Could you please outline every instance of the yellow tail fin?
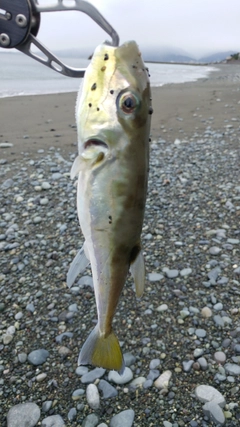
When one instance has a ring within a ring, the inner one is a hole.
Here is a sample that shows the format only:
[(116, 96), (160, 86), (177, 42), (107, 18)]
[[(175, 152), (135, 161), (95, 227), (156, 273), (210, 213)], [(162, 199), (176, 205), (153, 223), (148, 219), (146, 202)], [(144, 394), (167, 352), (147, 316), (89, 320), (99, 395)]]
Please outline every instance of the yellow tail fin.
[(90, 334), (85, 342), (79, 355), (78, 362), (79, 365), (85, 365), (89, 364), (111, 370), (117, 370), (120, 374), (123, 373), (125, 367), (123, 358), (120, 346), (117, 338), (112, 331), (107, 337), (100, 336), (98, 324)]

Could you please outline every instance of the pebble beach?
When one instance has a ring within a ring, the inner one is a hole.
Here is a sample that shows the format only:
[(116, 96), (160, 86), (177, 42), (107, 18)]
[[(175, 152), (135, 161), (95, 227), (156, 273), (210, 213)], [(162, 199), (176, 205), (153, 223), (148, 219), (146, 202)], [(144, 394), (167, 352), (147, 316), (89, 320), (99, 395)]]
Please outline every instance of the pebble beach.
[(137, 299), (130, 274), (118, 305), (113, 325), (121, 344), (126, 366), (123, 375), (100, 368), (76, 366), (80, 348), (97, 321), (96, 309), (91, 272), (89, 267), (69, 290), (66, 284), (66, 275), (70, 264), (83, 242), (76, 211), (76, 182), (70, 180), (70, 168), (77, 154), (77, 135), (75, 123), (75, 93), (4, 98), (0, 99), (1, 116), (0, 146), (0, 418), (2, 427), (178, 427), (239, 426), (240, 420), (240, 125), (240, 65), (221, 64), (206, 78), (190, 83), (167, 85), (152, 89), (153, 109), (151, 136), (149, 185), (142, 239), (146, 268), (145, 292), (141, 299)]

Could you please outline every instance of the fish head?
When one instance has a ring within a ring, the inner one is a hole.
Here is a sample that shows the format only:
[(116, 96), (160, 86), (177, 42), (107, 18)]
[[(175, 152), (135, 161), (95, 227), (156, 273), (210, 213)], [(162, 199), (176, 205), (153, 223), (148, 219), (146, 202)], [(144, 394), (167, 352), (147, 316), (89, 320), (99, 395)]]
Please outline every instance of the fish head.
[(78, 133), (78, 141), (79, 153), (83, 158), (88, 159), (96, 157), (101, 153), (103, 157), (108, 154), (122, 150), (125, 146), (131, 144), (135, 140), (137, 136), (142, 136), (143, 132), (147, 134), (147, 143), (149, 134), (151, 109), (151, 102), (150, 85), (148, 75), (148, 71), (143, 62), (138, 46), (134, 41), (124, 43), (121, 47), (115, 47), (104, 44), (97, 47), (93, 55), (91, 62), (88, 67), (79, 93), (76, 110), (76, 118)]

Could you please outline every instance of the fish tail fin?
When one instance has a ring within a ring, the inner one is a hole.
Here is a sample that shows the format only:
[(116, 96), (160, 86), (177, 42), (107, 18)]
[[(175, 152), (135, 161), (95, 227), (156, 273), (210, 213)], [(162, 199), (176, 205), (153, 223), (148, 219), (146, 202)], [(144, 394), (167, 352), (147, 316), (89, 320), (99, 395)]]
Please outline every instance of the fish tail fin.
[(106, 337), (100, 334), (99, 326), (97, 324), (93, 331), (91, 332), (83, 346), (79, 355), (78, 362), (79, 365), (85, 365), (90, 364), (94, 366), (99, 366), (106, 369), (113, 370), (117, 370), (121, 374), (123, 373), (125, 366), (121, 350), (118, 339), (113, 331)]

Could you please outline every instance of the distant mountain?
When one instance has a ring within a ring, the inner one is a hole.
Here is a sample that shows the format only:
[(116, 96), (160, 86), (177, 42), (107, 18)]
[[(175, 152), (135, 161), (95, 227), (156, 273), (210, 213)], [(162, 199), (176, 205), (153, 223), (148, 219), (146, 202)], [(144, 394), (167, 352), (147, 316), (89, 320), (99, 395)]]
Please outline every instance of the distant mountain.
[[(187, 52), (182, 49), (163, 46), (157, 47), (141, 47), (140, 47), (144, 61), (162, 62), (185, 63), (209, 63), (220, 62), (231, 56), (236, 51), (229, 51), (213, 53), (213, 54), (199, 58), (192, 56)], [(55, 53), (58, 57), (79, 58), (83, 58), (88, 59), (94, 51), (90, 48), (82, 47), (79, 50), (75, 49), (69, 49), (59, 50)]]
[(186, 52), (182, 49), (167, 47), (162, 47), (156, 48), (158, 47), (154, 48), (141, 48), (142, 55), (145, 61), (162, 62), (181, 62), (185, 63), (194, 62), (197, 61), (193, 58)]
[(201, 58), (197, 61), (202, 62), (208, 63), (215, 62), (220, 62), (224, 60), (228, 57), (235, 53), (235, 51), (227, 51), (225, 52), (221, 52), (215, 53)]

